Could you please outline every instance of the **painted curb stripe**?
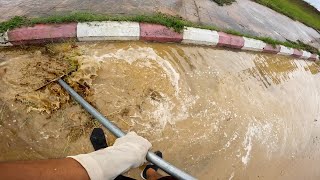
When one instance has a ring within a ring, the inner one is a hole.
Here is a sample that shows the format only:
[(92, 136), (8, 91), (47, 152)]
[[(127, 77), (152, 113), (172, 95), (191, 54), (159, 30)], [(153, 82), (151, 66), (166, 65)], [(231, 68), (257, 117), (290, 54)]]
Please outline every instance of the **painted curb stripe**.
[(219, 37), (218, 32), (204, 29), (194, 28), (190, 27), (186, 27), (183, 32), (183, 38), (182, 43), (187, 44), (206, 45), (212, 46), (217, 45), (217, 44), (219, 41)]
[(315, 54), (311, 54), (310, 58), (307, 59), (315, 61), (317, 60), (317, 55)]
[(0, 33), (0, 47), (3, 46), (12, 46), (12, 45), (9, 41), (8, 35), (7, 32), (3, 32), (5, 33)]
[(319, 60), (319, 56), (306, 51), (302, 51), (280, 45), (273, 46), (262, 41), (244, 37), (237, 36), (215, 31), (190, 27), (185, 27), (183, 34), (179, 34), (171, 29), (161, 25), (145, 23), (129, 22), (106, 21), (104, 22), (70, 23), (60, 24), (39, 24), (32, 27), (27, 27), (17, 28), (0, 34), (0, 46), (24, 45), (31, 44), (39, 44), (66, 41), (65, 40), (76, 38), (80, 41), (118, 40), (139, 40), (161, 42), (174, 42), (186, 44), (217, 46), (219, 46), (254, 51), (262, 51), (262, 52), (293, 56), (313, 60)]
[(139, 23), (135, 22), (117, 22), (108, 21), (104, 22), (96, 22), (78, 23), (77, 28), (77, 37), (79, 41), (92, 41), (111, 40), (139, 40), (140, 34), (140, 30)]
[(227, 34), (223, 32), (218, 32), (219, 36), (219, 41), (218, 46), (225, 47), (233, 48), (237, 49), (241, 49), (244, 45), (244, 39), (243, 37)]
[(141, 23), (140, 24), (140, 40), (148, 41), (161, 42), (175, 42), (179, 43), (180, 42), (183, 40), (183, 35), (176, 32), (172, 30), (165, 26), (155, 24)]
[(277, 54), (283, 55), (290, 56), (294, 53), (294, 49), (292, 48), (287, 47), (282, 45), (280, 45), (280, 52)]
[(242, 48), (243, 50), (256, 51), (263, 51), (264, 47), (266, 47), (266, 43), (265, 43), (262, 41), (254, 39), (243, 37), (244, 41), (244, 46)]
[(278, 45), (275, 46), (268, 44), (263, 48), (263, 52), (276, 54), (280, 52), (280, 46)]
[(38, 44), (53, 42), (60, 42), (71, 38), (75, 38), (76, 36), (76, 23), (70, 23), (68, 24), (49, 24), (51, 25), (43, 24), (39, 24), (32, 27), (24, 27), (16, 29), (14, 29), (8, 32), (9, 41), (14, 45)]
[(295, 49), (294, 50), (292, 56), (298, 58), (302, 56), (303, 52), (299, 50)]
[(312, 54), (310, 52), (304, 51), (303, 51), (303, 53), (301, 57), (301, 58), (305, 59), (309, 59), (310, 58)]

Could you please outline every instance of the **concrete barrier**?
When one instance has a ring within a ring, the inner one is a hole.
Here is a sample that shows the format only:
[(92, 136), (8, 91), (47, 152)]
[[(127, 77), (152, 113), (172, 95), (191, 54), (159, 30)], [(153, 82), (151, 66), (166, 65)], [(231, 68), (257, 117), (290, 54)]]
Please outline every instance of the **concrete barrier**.
[(266, 47), (266, 43), (265, 43), (262, 41), (249, 38), (243, 37), (244, 41), (244, 46), (242, 48), (243, 50), (256, 51), (263, 51), (264, 47)]
[(178, 33), (171, 29), (165, 26), (155, 24), (141, 23), (140, 24), (140, 40), (148, 41), (161, 42), (181, 42), (183, 38), (183, 35)]
[(9, 41), (7, 32), (2, 32), (4, 33), (0, 33), (0, 46), (12, 46), (12, 45)]
[(282, 45), (280, 45), (280, 52), (277, 54), (290, 56), (294, 53), (294, 49), (292, 48), (287, 47)]
[(276, 54), (280, 52), (280, 46), (278, 45), (274, 46), (269, 44), (265, 44), (267, 45), (263, 48), (263, 52)]
[(220, 32), (204, 29), (189, 27), (185, 27), (182, 34), (178, 33), (167, 27), (161, 25), (145, 23), (129, 22), (106, 21), (104, 22), (70, 23), (60, 24), (39, 24), (32, 27), (27, 27), (17, 28), (4, 33), (0, 33), (0, 46), (6, 46), (30, 44), (36, 44), (56, 42), (65, 41), (71, 39), (76, 39), (80, 41), (119, 40), (139, 40), (161, 42), (174, 42), (186, 44), (203, 45), (213, 46), (217, 45), (219, 46), (239, 49), (251, 51), (262, 51), (268, 53), (287, 55), (291, 55), (295, 57), (313, 60), (319, 60), (319, 56), (306, 51), (302, 51), (280, 45), (273, 46), (265, 43), (259, 40), (227, 34), (223, 32)]
[(32, 27), (24, 27), (11, 30), (8, 33), (9, 41), (14, 45), (38, 44), (54, 42), (59, 42), (67, 40), (71, 38), (76, 38), (76, 23), (69, 23), (67, 24), (39, 24)]
[(292, 56), (298, 58), (302, 56), (303, 52), (300, 50), (294, 49)]
[(105, 22), (96, 22), (78, 23), (77, 28), (77, 37), (79, 41), (92, 41), (111, 40), (139, 40), (140, 34), (140, 30), (139, 23), (135, 22), (116, 22), (109, 21)]
[(310, 58), (312, 54), (310, 52), (304, 51), (303, 51), (303, 53), (301, 57), (301, 58), (305, 59), (309, 59)]
[(317, 59), (317, 55), (315, 54), (311, 54), (310, 58), (309, 59), (309, 60), (316, 61)]
[(217, 45), (217, 44), (219, 41), (219, 37), (218, 32), (210, 30), (195, 28), (190, 27), (186, 27), (183, 32), (183, 38), (182, 43), (187, 44), (206, 45)]
[(223, 32), (218, 32), (219, 36), (219, 41), (218, 46), (233, 48), (240, 49), (244, 46), (244, 39), (243, 37), (227, 34)]

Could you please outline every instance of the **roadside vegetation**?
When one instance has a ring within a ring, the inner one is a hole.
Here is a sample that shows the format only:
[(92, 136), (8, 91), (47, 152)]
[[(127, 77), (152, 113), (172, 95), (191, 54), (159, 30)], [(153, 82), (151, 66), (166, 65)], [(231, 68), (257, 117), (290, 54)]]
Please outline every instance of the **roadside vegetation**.
[(264, 41), (266, 43), (273, 45), (282, 45), (303, 50), (309, 51), (313, 53), (319, 53), (318, 49), (306, 44), (300, 42), (284, 41), (280, 41), (267, 37), (260, 37), (242, 33), (233, 30), (227, 29), (221, 29), (214, 26), (202, 25), (196, 24), (189, 21), (184, 20), (178, 17), (170, 16), (162, 14), (146, 15), (122, 16), (110, 16), (98, 14), (79, 12), (66, 15), (58, 15), (46, 17), (34, 18), (29, 18), (17, 16), (7, 21), (0, 23), (0, 33), (12, 29), (23, 26), (32, 26), (36, 24), (62, 23), (73, 22), (103, 21), (125, 21), (144, 22), (149, 23), (160, 24), (168, 27), (173, 29), (177, 32), (181, 32), (185, 26), (200, 28), (212, 30), (225, 32), (230, 34), (252, 38)]
[(299, 21), (305, 24), (306, 25), (311, 27), (319, 31), (320, 29), (320, 12), (315, 8), (306, 2), (302, 0), (252, 0), (254, 1), (270, 8), (291, 18), (291, 19)]
[(231, 5), (232, 3), (236, 1), (237, 0), (211, 0), (215, 2), (220, 6), (227, 5)]

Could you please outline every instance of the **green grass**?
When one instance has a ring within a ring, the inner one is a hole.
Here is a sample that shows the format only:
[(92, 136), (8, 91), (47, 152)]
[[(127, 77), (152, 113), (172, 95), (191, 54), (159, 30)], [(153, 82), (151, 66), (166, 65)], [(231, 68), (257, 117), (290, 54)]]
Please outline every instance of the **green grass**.
[(17, 27), (26, 26), (32, 26), (36, 24), (43, 23), (43, 24), (50, 23), (56, 23), (77, 22), (100, 21), (125, 21), (144, 22), (149, 23), (160, 24), (173, 29), (177, 32), (181, 32), (185, 26), (194, 27), (225, 32), (230, 34), (252, 38), (261, 40), (269, 44), (274, 45), (282, 45), (303, 50), (307, 50), (313, 53), (319, 53), (317, 49), (301, 42), (295, 42), (287, 41), (283, 42), (267, 37), (263, 37), (253, 36), (228, 29), (221, 29), (214, 26), (202, 25), (193, 23), (185, 20), (178, 17), (165, 15), (160, 13), (152, 15), (146, 15), (124, 16), (110, 16), (98, 14), (88, 13), (82, 13), (78, 12), (65, 15), (58, 15), (46, 17), (34, 18), (30, 19), (25, 17), (21, 17), (17, 16), (5, 22), (0, 23), (0, 33)]
[(25, 25), (26, 25), (26, 23), (27, 19), (23, 17), (17, 16), (7, 21), (3, 22), (0, 23), (0, 33), (2, 33), (6, 31), (7, 30), (11, 29)]
[(232, 3), (236, 1), (237, 0), (211, 0), (215, 2), (220, 6), (227, 5), (231, 5)]
[(24, 26), (30, 26), (41, 23), (55, 23), (76, 22), (99, 21), (128, 21), (143, 22), (159, 24), (172, 28), (179, 32), (182, 30), (185, 25), (191, 25), (190, 23), (181, 19), (177, 17), (164, 15), (164, 14), (145, 15), (125, 16), (110, 16), (98, 14), (89, 13), (81, 12), (72, 13), (67, 15), (55, 15), (47, 17), (43, 17), (30, 19), (23, 17), (17, 16), (13, 18), (8, 21), (0, 23), (0, 33), (13, 28)]
[(270, 8), (291, 18), (291, 19), (299, 21), (315, 29), (320, 30), (320, 15), (319, 11), (315, 8), (302, 0), (252, 0)]

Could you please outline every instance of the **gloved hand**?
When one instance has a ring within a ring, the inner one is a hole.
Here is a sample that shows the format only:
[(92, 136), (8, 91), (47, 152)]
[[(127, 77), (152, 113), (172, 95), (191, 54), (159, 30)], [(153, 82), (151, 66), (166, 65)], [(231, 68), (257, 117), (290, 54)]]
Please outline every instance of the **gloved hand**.
[(148, 151), (152, 146), (150, 142), (142, 137), (137, 135), (135, 132), (130, 132), (123, 137), (117, 139), (113, 146), (93, 152), (86, 154), (82, 154), (74, 156), (68, 156), (79, 162), (86, 170), (91, 180), (102, 180), (113, 179), (132, 168), (140, 167), (146, 160), (146, 155)]

